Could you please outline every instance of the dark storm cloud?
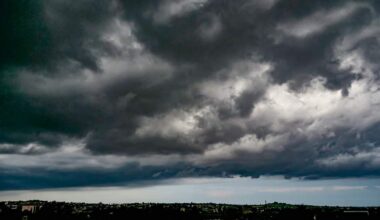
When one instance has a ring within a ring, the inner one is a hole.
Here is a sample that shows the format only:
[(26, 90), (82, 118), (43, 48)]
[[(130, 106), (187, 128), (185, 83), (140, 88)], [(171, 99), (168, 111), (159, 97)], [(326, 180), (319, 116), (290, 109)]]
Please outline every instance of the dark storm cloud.
[[(346, 86), (351, 79), (345, 74), (338, 70), (332, 57), (333, 43), (342, 36), (345, 30), (349, 31), (357, 26), (368, 23), (371, 18), (368, 8), (358, 5), (356, 9), (351, 11), (353, 15), (333, 23), (332, 27), (315, 35), (299, 39), (284, 35), (277, 29), (281, 22), (293, 21), (295, 22), (319, 10), (326, 11), (344, 6), (349, 2), (343, 1), (336, 1), (332, 2), (320, 1), (307, 2), (297, 1), (280, 1), (271, 8), (266, 10), (259, 7), (252, 1), (208, 1), (201, 9), (191, 13), (187, 16), (174, 19), (168, 24), (157, 24), (153, 22), (151, 16), (144, 14), (135, 15), (134, 12), (141, 10), (148, 10), (158, 4), (124, 2), (126, 16), (137, 24), (137, 35), (142, 42), (154, 52), (177, 62), (190, 62), (201, 66), (206, 69), (198, 73), (202, 76), (208, 75), (213, 71), (223, 68), (228, 63), (254, 55), (258, 54), (263, 60), (276, 62), (276, 68), (272, 76), (281, 83), (290, 80), (305, 82), (320, 74), (328, 78), (329, 87), (336, 89)], [(200, 35), (198, 27), (207, 22), (210, 15), (217, 16), (220, 20), (223, 29), (218, 33), (213, 41), (205, 41)]]
[[(98, 39), (97, 34), (103, 27), (106, 20), (113, 16), (109, 13), (107, 1), (92, 3), (88, 1), (80, 1), (68, 4), (63, 1), (37, 1), (2, 1), (1, 11), (2, 33), (1, 47), (0, 82), (1, 87), (0, 98), (1, 131), (0, 139), (4, 142), (18, 143), (39, 142), (50, 145), (61, 141), (60, 134), (82, 135), (81, 130), (86, 123), (77, 122), (76, 118), (84, 115), (80, 113), (71, 114), (69, 110), (62, 114), (61, 107), (69, 102), (77, 108), (86, 104), (79, 103), (75, 105), (75, 100), (55, 100), (53, 105), (41, 100), (23, 96), (18, 89), (13, 86), (11, 80), (19, 69), (29, 68), (44, 74), (52, 74), (58, 66), (68, 66), (67, 62), (78, 62), (82, 67), (97, 68), (97, 57), (92, 51), (104, 46)], [(44, 136), (52, 136), (56, 134), (55, 138), (44, 139)], [(91, 113), (86, 113), (87, 119), (91, 119)], [(76, 120), (76, 125), (72, 126)]]
[[(107, 171), (91, 170), (60, 171), (53, 171), (37, 169), (30, 169), (30, 172), (35, 172), (39, 175), (30, 175), (23, 173), (8, 173), (0, 170), (1, 175), (0, 188), (4, 190), (11, 189), (33, 189), (54, 188), (67, 187), (90, 186), (101, 186), (117, 184), (133, 186), (134, 183), (138, 181), (140, 186), (145, 183), (142, 181), (152, 180), (152, 183), (157, 182), (161, 179), (169, 178), (175, 176), (179, 170), (174, 169), (170, 170), (164, 167), (146, 167), (143, 169), (136, 164), (130, 164), (112, 172)], [(162, 176), (153, 176), (159, 172)]]
[[(159, 178), (183, 176), (226, 176), (239, 175), (256, 177), (265, 174), (310, 178), (379, 175), (380, 155), (378, 148), (379, 102), (378, 61), (379, 5), (376, 1), (364, 1), (228, 0), (92, 1), (25, 1), (2, 1), (0, 9), (2, 33), (0, 71), (0, 155), (3, 159), (0, 188), (37, 188), (121, 183), (150, 179), (163, 170), (172, 170)], [(101, 170), (103, 176), (97, 180), (96, 173)], [(130, 160), (137, 164), (129, 167)], [(22, 158), (23, 163), (13, 163)], [(88, 178), (76, 179), (81, 175)]]
[(49, 51), (49, 35), (47, 32), (47, 28), (43, 19), (43, 13), (41, 10), (42, 1), (10, 1), (6, 0), (1, 2), (1, 22), (1, 50), (0, 55), (1, 59), (0, 64), (0, 68), (4, 68), (13, 65), (31, 65), (34, 63), (41, 63), (40, 56), (43, 56), (45, 52)]

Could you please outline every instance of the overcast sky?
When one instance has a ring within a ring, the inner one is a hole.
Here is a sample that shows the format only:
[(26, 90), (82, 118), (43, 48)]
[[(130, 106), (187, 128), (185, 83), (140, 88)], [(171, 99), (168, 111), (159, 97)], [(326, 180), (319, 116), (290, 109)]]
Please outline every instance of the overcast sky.
[[(233, 182), (244, 187), (259, 185), (274, 184), (279, 188), (293, 192), (291, 187), (317, 187), (325, 197), (313, 198), (309, 190), (300, 191), (301, 197), (295, 200), (285, 194), (279, 199), (296, 203), (333, 204), (323, 181), (332, 181), (329, 185), (341, 190), (336, 195), (344, 204), (354, 191), (363, 190), (356, 195), (360, 201), (351, 204), (380, 204), (380, 197), (370, 199), (367, 195), (379, 195), (380, 175), (380, 63), (380, 3), (375, 0), (362, 1), (346, 0), (326, 1), (278, 0), (51, 0), (2, 0), (0, 5), (0, 199), (10, 193), (15, 196), (3, 198), (29, 198), (37, 192), (48, 192), (55, 197), (63, 191), (92, 189), (93, 201), (97, 200), (95, 190), (147, 190), (136, 186), (181, 188), (177, 197), (165, 199), (164, 194), (160, 195), (162, 202), (190, 200), (185, 193), (193, 190), (201, 192), (207, 188), (196, 180), (218, 180), (205, 185), (235, 188)], [(153, 194), (146, 193), (139, 201), (158, 201)], [(259, 176), (277, 176), (268, 183)], [(184, 179), (191, 180), (191, 184), (178, 184)], [(269, 196), (277, 192), (258, 190)], [(222, 201), (240, 203), (237, 199), (224, 200), (217, 196)], [(222, 188), (223, 194), (230, 195), (228, 189)], [(111, 193), (104, 201), (113, 201)], [(251, 202), (261, 202), (262, 200), (240, 200)], [(208, 197), (193, 199), (202, 202)]]

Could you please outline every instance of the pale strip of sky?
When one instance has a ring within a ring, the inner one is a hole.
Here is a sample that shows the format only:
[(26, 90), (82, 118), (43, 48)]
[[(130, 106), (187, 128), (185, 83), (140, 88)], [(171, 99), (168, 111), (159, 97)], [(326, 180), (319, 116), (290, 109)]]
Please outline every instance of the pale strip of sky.
[(240, 177), (234, 178), (192, 178), (167, 180), (156, 185), (144, 184), (140, 186), (102, 187), (69, 188), (61, 189), (30, 190), (10, 191), (0, 191), (0, 200), (30, 200), (34, 199), (64, 201), (72, 202), (109, 203), (155, 202), (165, 202), (169, 203), (180, 202), (199, 202), (229, 203), (240, 204), (262, 204), (266, 202), (283, 202), (295, 204), (329, 205), (350, 206), (380, 206), (380, 190), (379, 185), (380, 179), (347, 179), (315, 180), (311, 181), (291, 179), (289, 180), (278, 177), (263, 177), (256, 179)]

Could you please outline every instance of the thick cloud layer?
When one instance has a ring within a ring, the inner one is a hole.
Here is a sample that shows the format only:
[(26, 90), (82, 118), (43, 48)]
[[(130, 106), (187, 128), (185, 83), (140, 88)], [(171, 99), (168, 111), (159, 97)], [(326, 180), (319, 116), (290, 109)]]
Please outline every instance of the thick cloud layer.
[(0, 74), (0, 189), (116, 184), (141, 180), (151, 180), (189, 176), (244, 176), (277, 175), (306, 178), (377, 176), (380, 172), (379, 128), (380, 124), (379, 43), (380, 5), (375, 1), (306, 1), (284, 0), (190, 0), (134, 1), (112, 0), (40, 1), (1, 1), (0, 10), (2, 32)]

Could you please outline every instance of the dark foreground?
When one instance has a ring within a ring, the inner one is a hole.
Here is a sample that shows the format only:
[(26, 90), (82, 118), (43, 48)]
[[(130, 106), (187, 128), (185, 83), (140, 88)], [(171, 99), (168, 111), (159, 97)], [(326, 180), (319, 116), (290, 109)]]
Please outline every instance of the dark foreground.
[(22, 201), (18, 202), (0, 202), (0, 219), (3, 220), (63, 220), (102, 219), (106, 220), (121, 219), (221, 219), (253, 219), (257, 220), (270, 219), (335, 220), (349, 220), (353, 219), (364, 220), (368, 219), (375, 220), (380, 219), (380, 207), (364, 207), (360, 208), (348, 207), (333, 207), (298, 205), (292, 205), (281, 203), (273, 203), (265, 205), (242, 205), (214, 204), (210, 203), (204, 204), (187, 203), (183, 204), (165, 204), (145, 203), (123, 204), (97, 204), (75, 203), (52, 202), (36, 201)]

